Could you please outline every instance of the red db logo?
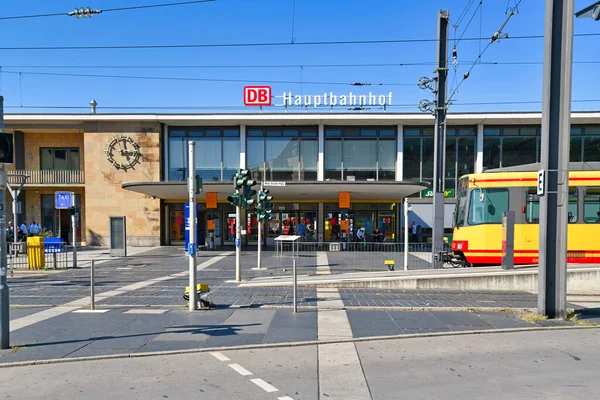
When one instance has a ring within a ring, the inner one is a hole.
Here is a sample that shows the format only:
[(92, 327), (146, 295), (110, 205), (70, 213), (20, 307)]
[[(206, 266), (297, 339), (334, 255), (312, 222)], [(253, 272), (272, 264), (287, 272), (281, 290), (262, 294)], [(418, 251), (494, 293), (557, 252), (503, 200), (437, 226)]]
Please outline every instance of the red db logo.
[(247, 106), (270, 106), (272, 101), (272, 92), (270, 86), (245, 86), (244, 89), (244, 104)]

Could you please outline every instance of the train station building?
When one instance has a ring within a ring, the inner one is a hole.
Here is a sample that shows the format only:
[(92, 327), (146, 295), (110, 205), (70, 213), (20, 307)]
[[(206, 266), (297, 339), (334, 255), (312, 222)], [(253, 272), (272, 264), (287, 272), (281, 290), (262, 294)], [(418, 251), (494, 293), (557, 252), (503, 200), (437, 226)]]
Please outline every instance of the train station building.
[[(431, 238), (434, 149), (433, 117), (425, 114), (369, 113), (312, 113), (175, 114), (9, 114), (5, 116), (5, 131), (13, 134), (15, 163), (7, 166), (10, 185), (17, 185), (24, 174), (28, 178), (19, 199), (22, 211), (19, 220), (29, 224), (33, 218), (56, 237), (70, 239), (70, 219), (66, 210), (55, 210), (54, 195), (58, 190), (76, 192), (79, 215), (77, 239), (88, 246), (109, 245), (109, 217), (126, 216), (129, 246), (172, 245), (183, 243), (185, 226), (184, 205), (187, 200), (188, 142), (194, 140), (196, 172), (203, 180), (203, 191), (196, 197), (199, 204), (198, 226), (200, 241), (211, 235), (217, 248), (234, 244), (235, 209), (225, 199), (233, 193), (232, 178), (238, 168), (249, 169), (257, 180), (264, 183), (274, 197), (274, 217), (265, 228), (264, 236), (266, 244), (302, 222), (307, 228), (307, 241), (340, 241), (363, 226), (369, 233), (378, 225), (388, 242), (401, 241), (403, 234), (402, 200), (409, 196), (412, 209), (408, 218), (419, 226), (419, 240), (425, 242)], [(451, 237), (457, 179), (462, 175), (484, 170), (540, 162), (541, 113), (469, 113), (448, 115), (445, 175), (445, 235)], [(570, 159), (576, 162), (600, 161), (600, 112), (579, 112), (572, 115)], [(257, 244), (257, 220), (252, 212), (242, 215), (245, 245)], [(13, 199), (7, 194), (8, 205)]]

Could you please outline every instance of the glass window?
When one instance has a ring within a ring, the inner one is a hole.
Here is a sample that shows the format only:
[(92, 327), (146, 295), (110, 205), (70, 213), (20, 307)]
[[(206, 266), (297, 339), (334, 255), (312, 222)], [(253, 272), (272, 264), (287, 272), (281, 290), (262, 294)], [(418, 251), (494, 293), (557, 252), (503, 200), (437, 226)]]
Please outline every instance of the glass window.
[(569, 191), (568, 217), (568, 222), (571, 223), (576, 223), (578, 220), (578, 200), (577, 189), (575, 188), (570, 188)]
[(585, 190), (584, 205), (584, 221), (587, 223), (600, 223), (600, 188), (588, 188)]
[(169, 139), (169, 179), (177, 181), (181, 180), (182, 181), (187, 179), (187, 146), (185, 138), (177, 137), (173, 137)]
[(586, 126), (585, 129), (585, 135), (600, 135), (600, 126)]
[(423, 136), (434, 136), (434, 134), (435, 132), (433, 127), (427, 127), (423, 129)]
[(472, 127), (468, 128), (459, 128), (459, 136), (476, 136), (476, 129), (475, 127)]
[(396, 150), (396, 140), (379, 140), (378, 146), (379, 172), (379, 180), (395, 180)]
[(434, 138), (430, 137), (426, 138), (423, 138), (422, 153), (422, 180), (426, 181), (433, 180), (434, 174)]
[(247, 140), (247, 167), (252, 173), (253, 178), (261, 180), (263, 179), (264, 161), (264, 138), (260, 137), (249, 137)]
[(508, 210), (509, 193), (507, 189), (480, 189), (478, 188), (471, 191), (470, 204), (468, 216), (468, 221), (469, 225), (488, 224), (502, 224), (502, 213)]
[(458, 199), (456, 215), (455, 214), (456, 220), (455, 219), (456, 226), (463, 226), (464, 222), (464, 217), (467, 198), (468, 182), (468, 178), (463, 178), (459, 180), (457, 197)]
[(324, 149), (325, 153), (325, 178), (330, 179), (341, 179), (342, 150), (342, 140), (326, 140)]
[(211, 138), (195, 139), (196, 144), (195, 149), (195, 162), (196, 174), (198, 174), (202, 177), (204, 182), (221, 180), (221, 161), (222, 157), (221, 138), (217, 138), (209, 137)]
[(306, 170), (315, 171), (317, 170), (318, 140), (302, 140), (300, 143), (301, 168)]
[(52, 150), (50, 149), (41, 149), (40, 151), (41, 155), (40, 160), (40, 169), (43, 170), (50, 170), (54, 169), (53, 157)]
[(464, 175), (469, 174), (474, 172), (474, 168), (476, 153), (476, 137), (463, 137), (458, 139), (457, 154), (457, 163), (458, 177)]
[(483, 167), (487, 169), (500, 168), (500, 147), (501, 139), (499, 138), (487, 137), (489, 138), (484, 138), (483, 147)]
[(79, 170), (80, 168), (80, 154), (79, 149), (70, 149), (68, 152), (68, 158), (67, 162), (69, 170)]
[(571, 135), (581, 135), (582, 133), (582, 128), (580, 127), (573, 127), (572, 125), (571, 130)]
[(500, 129), (498, 128), (484, 128), (484, 136), (500, 136)]
[(521, 136), (536, 136), (538, 133), (538, 131), (536, 127), (522, 127), (520, 130), (520, 131)]
[(519, 128), (517, 127), (507, 127), (503, 128), (503, 135), (508, 136), (518, 136), (519, 134)]
[(421, 180), (421, 170), (420, 166), (421, 160), (421, 138), (404, 138), (403, 155), (403, 180)]
[(325, 136), (330, 137), (341, 137), (342, 135), (342, 133), (341, 129), (332, 129), (328, 128), (325, 132)]
[(40, 170), (80, 170), (80, 154), (79, 149), (51, 148), (40, 148)]
[(526, 221), (529, 223), (539, 223), (540, 201), (539, 197), (536, 189), (527, 189), (526, 206)]
[(457, 137), (448, 137), (446, 145), (445, 176), (445, 190), (455, 189), (456, 169), (456, 155), (457, 151), (456, 147), (457, 143)]
[(502, 143), (502, 167), (506, 167), (525, 164), (534, 163), (536, 162), (536, 144), (537, 138), (533, 137), (524, 138), (516, 137), (504, 137)]
[(403, 136), (421, 136), (421, 132), (420, 128), (405, 128), (403, 132)]
[[(600, 136), (589, 136), (584, 137), (583, 152), (584, 150), (583, 162), (600, 161)], [(588, 132), (586, 128), (586, 135)]]
[(570, 142), (570, 162), (578, 162), (582, 161), (582, 138), (580, 137), (571, 137)]
[(235, 174), (240, 164), (240, 139), (238, 138), (228, 137), (223, 139), (223, 154), (222, 158), (223, 166), (223, 174), (222, 181), (232, 181)]

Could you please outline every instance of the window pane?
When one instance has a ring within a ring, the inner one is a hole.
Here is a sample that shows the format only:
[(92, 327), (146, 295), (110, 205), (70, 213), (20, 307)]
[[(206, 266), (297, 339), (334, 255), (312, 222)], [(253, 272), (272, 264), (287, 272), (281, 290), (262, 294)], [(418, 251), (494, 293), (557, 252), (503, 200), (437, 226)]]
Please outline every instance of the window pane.
[(57, 170), (67, 170), (67, 150), (63, 149), (55, 149), (54, 152), (54, 169)]
[(421, 138), (405, 138), (403, 141), (403, 180), (420, 180), (420, 169), (421, 147)]
[(500, 138), (492, 138), (488, 137), (484, 138), (483, 147), (483, 167), (487, 169), (499, 168), (500, 164)]
[(406, 136), (421, 136), (421, 132), (420, 128), (405, 128), (403, 132), (403, 135)]
[(177, 137), (178, 138), (169, 138), (169, 180), (185, 180), (187, 177), (186, 171), (187, 167), (187, 145), (185, 139)]
[(377, 131), (374, 129), (362, 129), (361, 132), (361, 136), (366, 137), (376, 137), (377, 135)]
[(502, 213), (508, 210), (508, 201), (509, 197), (508, 190), (504, 189), (473, 189), (471, 193), (468, 221), (469, 225), (488, 224), (502, 224)]
[(210, 138), (200, 138), (193, 140), (196, 142), (195, 151), (195, 164), (196, 174), (199, 174), (205, 182), (212, 181), (221, 181), (221, 138)]
[(392, 129), (381, 129), (379, 133), (379, 136), (382, 137), (395, 137), (396, 135), (396, 131)]
[(571, 127), (571, 135), (581, 135), (582, 133), (582, 128), (580, 127)]
[(571, 137), (570, 142), (570, 162), (578, 162), (582, 161), (582, 147), (581, 149), (582, 138), (580, 137)]
[(596, 161), (600, 161), (600, 135), (595, 137), (584, 137), (584, 157), (583, 161), (586, 162)]
[(377, 159), (377, 140), (343, 140), (343, 153), (344, 169), (347, 171), (360, 171), (375, 170)]
[(422, 159), (422, 180), (428, 181), (429, 180), (433, 180), (434, 170), (434, 138), (423, 138)]
[(175, 137), (184, 137), (185, 135), (185, 131), (181, 130), (171, 130), (169, 133), (170, 136)]
[(430, 127), (428, 127), (423, 129), (423, 136), (434, 136), (434, 128)]
[(283, 136), (290, 137), (297, 137), (298, 135), (298, 130), (296, 129), (284, 129), (283, 134)]
[(225, 129), (223, 132), (223, 136), (228, 137), (239, 137), (240, 135), (239, 130), (237, 129)]
[(507, 127), (503, 128), (503, 135), (506, 136), (518, 136), (519, 134), (519, 128), (517, 127)]
[(584, 205), (584, 221), (588, 223), (600, 223), (600, 188), (589, 188), (585, 190)]
[(539, 223), (539, 213), (540, 201), (537, 195), (537, 189), (528, 189), (527, 193), (526, 204), (526, 221), (529, 223)]
[(50, 194), (41, 194), (42, 217), (40, 223), (42, 227), (47, 229), (51, 231), (55, 235), (59, 234), (57, 228), (55, 225), (55, 212), (54, 195)]
[(584, 134), (587, 135), (600, 135), (600, 126), (586, 126), (584, 129)]
[[(396, 146), (396, 140), (382, 140), (380, 139), (378, 144), (379, 148), (378, 154), (379, 166), (380, 171), (395, 171), (396, 155), (397, 151)], [(382, 178), (380, 173), (380, 180)]]
[(472, 128), (459, 128), (459, 136), (476, 136), (476, 128), (474, 127), (470, 127)]
[(288, 171), (297, 170), (299, 157), (298, 148), (298, 141), (287, 138), (266, 138), (266, 154), (267, 170), (280, 171)]
[(50, 170), (54, 169), (52, 151), (51, 149), (41, 149), (40, 151), (41, 155), (40, 162), (40, 169), (45, 170)]
[(330, 137), (341, 137), (341, 130), (339, 129), (326, 129), (325, 134), (325, 136)]
[(70, 149), (68, 153), (68, 164), (69, 170), (79, 170), (80, 168), (80, 154), (79, 149)]
[(318, 140), (309, 140), (303, 139), (300, 143), (301, 169), (306, 170), (317, 171), (318, 144)]
[(577, 192), (576, 188), (570, 188), (569, 191), (568, 217), (568, 222), (571, 223), (576, 223), (578, 220), (578, 199)]
[(262, 174), (256, 175), (254, 171), (262, 171), (263, 167), (264, 157), (264, 138), (253, 137), (247, 139), (247, 165), (249, 170), (253, 171), (253, 175), (255, 179), (259, 177), (262, 179)]
[(525, 164), (534, 163), (536, 162), (536, 143), (537, 139), (535, 137), (521, 138), (516, 138), (504, 137), (502, 147), (503, 147), (502, 156), (502, 167), (506, 167)]
[(458, 139), (458, 154), (457, 159), (458, 177), (464, 175), (469, 174), (474, 172), (476, 139), (475, 137), (463, 137)]
[(500, 129), (498, 128), (485, 128), (484, 131), (484, 136), (499, 136), (500, 134)]
[(236, 172), (239, 167), (240, 163), (240, 139), (238, 138), (226, 137), (228, 138), (223, 138), (223, 181), (231, 181)]
[(536, 135), (538, 131), (536, 127), (522, 127), (520, 130), (521, 137), (522, 136), (534, 136)]
[(325, 170), (334, 170), (341, 171), (342, 153), (342, 142), (339, 140), (326, 140), (324, 149), (325, 153)]
[[(456, 172), (456, 151), (457, 139), (454, 137), (448, 137), (446, 145), (445, 176), (446, 179), (454, 179)], [(450, 189), (454, 187), (454, 184), (452, 184), (451, 187), (446, 187), (446, 189)]]

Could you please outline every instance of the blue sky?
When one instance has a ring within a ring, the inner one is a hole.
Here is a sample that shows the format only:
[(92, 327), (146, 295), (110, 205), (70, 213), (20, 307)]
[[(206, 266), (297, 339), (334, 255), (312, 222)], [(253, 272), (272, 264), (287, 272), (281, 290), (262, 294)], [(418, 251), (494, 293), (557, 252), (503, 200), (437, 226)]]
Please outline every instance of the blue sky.
[[(34, 66), (84, 66), (290, 65), (436, 62), (436, 43), (388, 44), (216, 48), (25, 51), (1, 50), (2, 88), (7, 113), (42, 111), (60, 112), (88, 110), (32, 109), (27, 106), (87, 107), (92, 98), (98, 102), (100, 112), (123, 112), (128, 110), (106, 109), (101, 107), (147, 107), (136, 112), (158, 111), (149, 107), (204, 107), (225, 106), (220, 112), (244, 111), (242, 93), (244, 82), (161, 81), (153, 80), (29, 75), (24, 72), (40, 72), (228, 79), (240, 79), (250, 84), (259, 84), (266, 80), (284, 80), (296, 83), (272, 84), (275, 96), (287, 91), (308, 94), (331, 92), (339, 94), (371, 92), (379, 94), (393, 93), (393, 104), (412, 104), (416, 106), (390, 109), (399, 112), (418, 112), (416, 105), (423, 98), (433, 98), (415, 85), (420, 76), (432, 76), (434, 65), (381, 67), (205, 68), (200, 69), (130, 68), (30, 68)], [(68, 16), (0, 21), (2, 47), (30, 46), (125, 45), (261, 42), (291, 42), (293, 0), (219, 0), (209, 3), (163, 8), (106, 13), (82, 20)], [(451, 22), (455, 23), (469, 0), (387, 1), (379, 0), (297, 0), (293, 36), (296, 42), (322, 41), (433, 38), (437, 37), (437, 11), (449, 9)], [(450, 112), (540, 110), (541, 104), (463, 105), (459, 104), (542, 100), (542, 65), (494, 65), (478, 64), (460, 88)], [(75, 7), (88, 6), (97, 9), (168, 2), (147, 0), (128, 1), (100, 0), (86, 2), (30, 0), (0, 2), (0, 16), (23, 15), (72, 11)], [(483, 62), (543, 61), (543, 39), (505, 40), (492, 44), (482, 57)], [(504, 30), (510, 36), (543, 34), (545, 0), (522, 0), (518, 15), (513, 16)], [(575, 64), (573, 70), (573, 100), (600, 100), (598, 64)], [(507, 5), (514, 5), (515, 0), (483, 0), (481, 31), (483, 37), (489, 37), (505, 22)], [(598, 54), (600, 36), (574, 38), (574, 61), (600, 61)], [(463, 41), (458, 44), (459, 65), (456, 73), (458, 82), (487, 42)], [(465, 37), (479, 37), (480, 13), (476, 14), (467, 29), (467, 23), (478, 4), (477, 0), (456, 31), (459, 36), (466, 27)], [(359, 88), (342, 85), (299, 85), (303, 82), (365, 82), (409, 85)], [(575, 20), (575, 33), (599, 33), (600, 23), (590, 19)], [(598, 110), (599, 102), (573, 103), (573, 110)], [(590, 4), (593, 0), (576, 0), (576, 10)], [(452, 84), (455, 71), (451, 68), (448, 82)], [(452, 48), (455, 31), (451, 26), (450, 33)]]

